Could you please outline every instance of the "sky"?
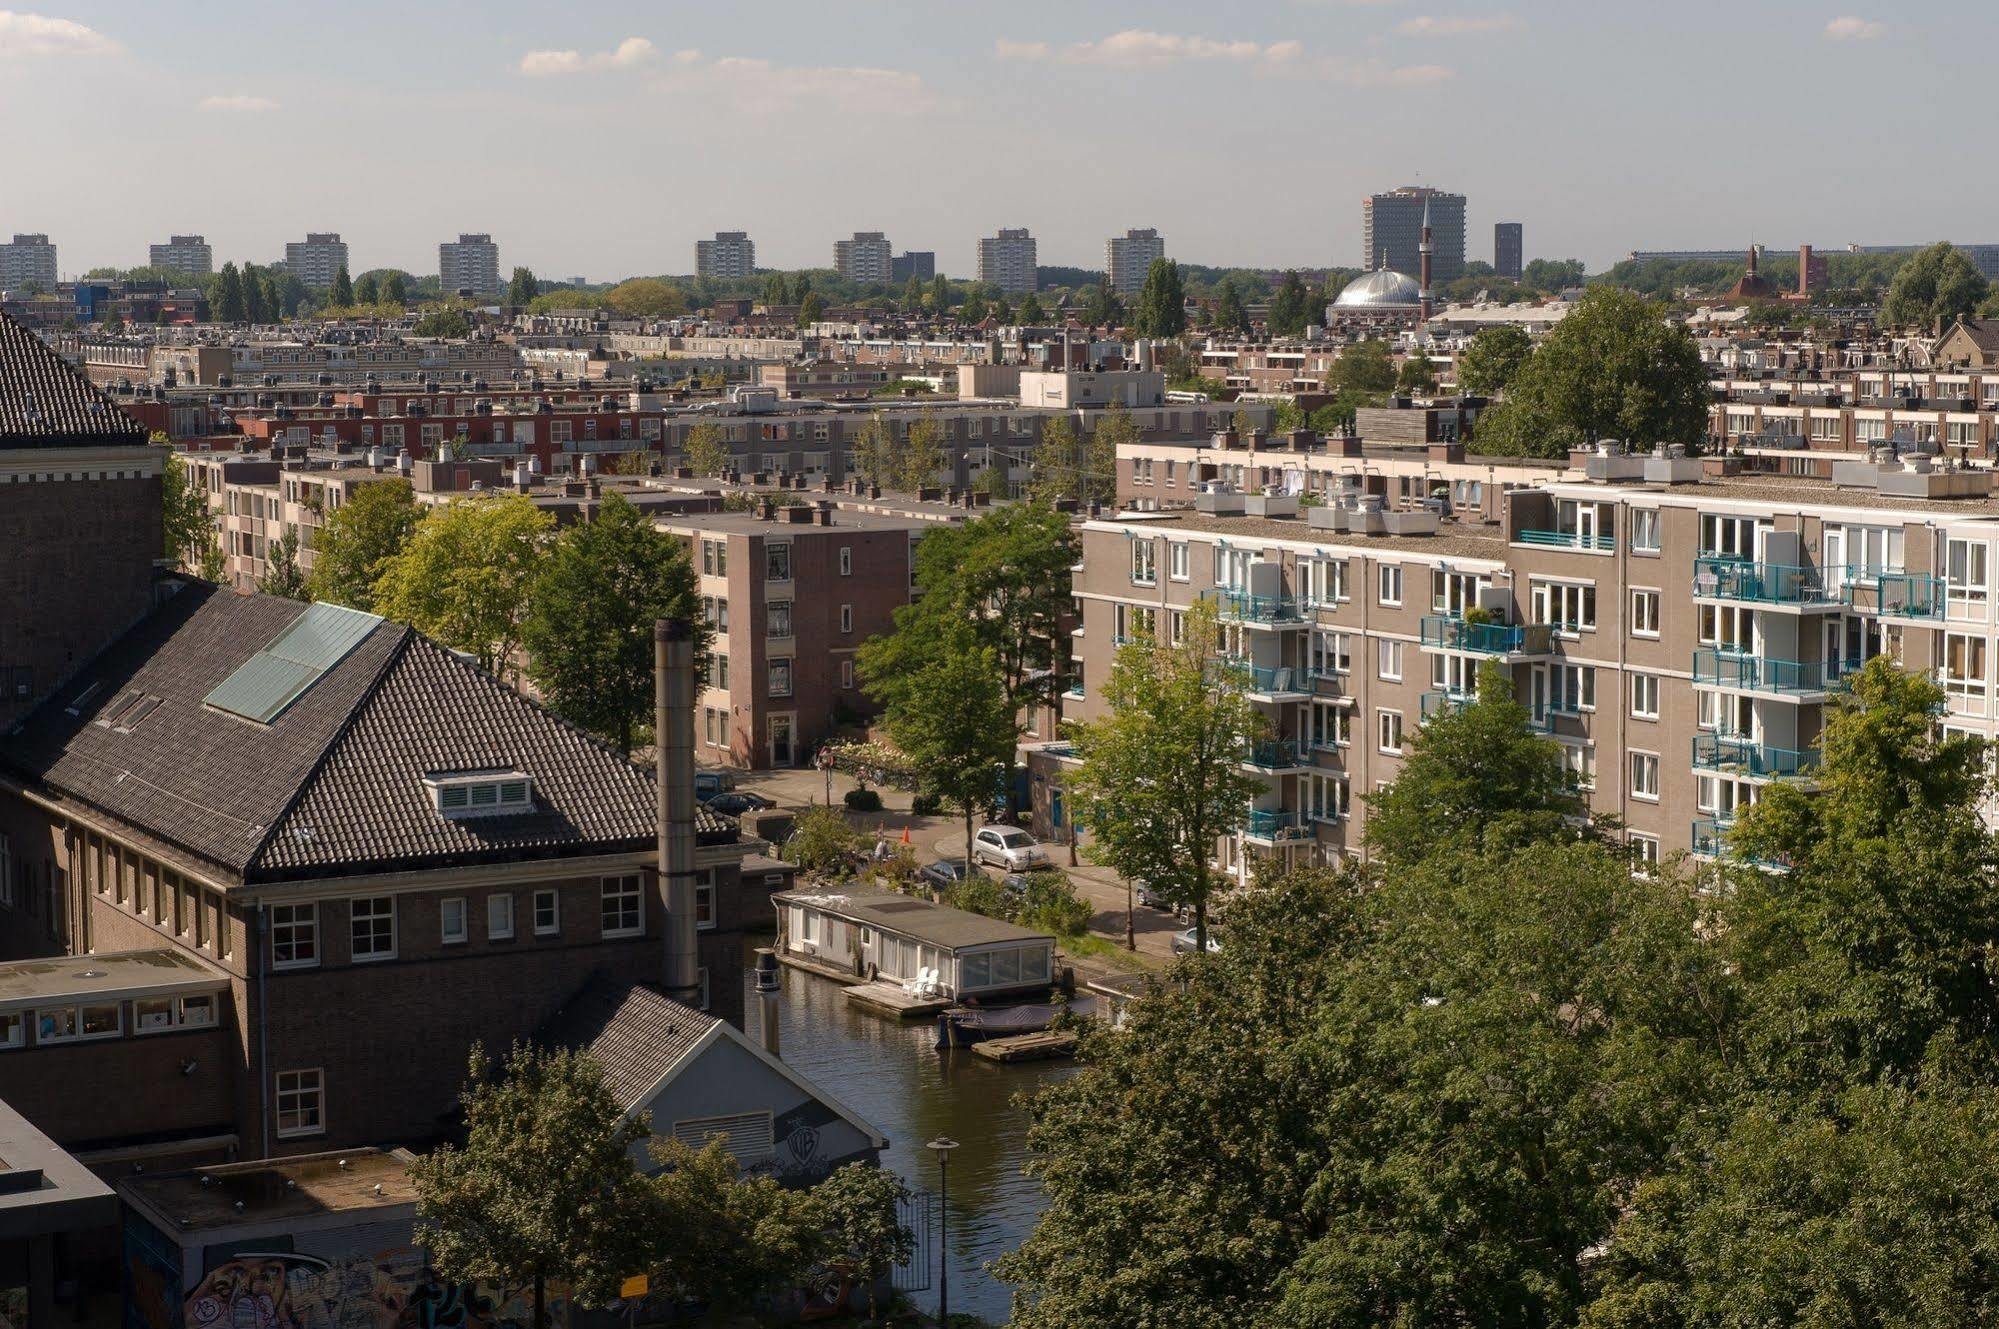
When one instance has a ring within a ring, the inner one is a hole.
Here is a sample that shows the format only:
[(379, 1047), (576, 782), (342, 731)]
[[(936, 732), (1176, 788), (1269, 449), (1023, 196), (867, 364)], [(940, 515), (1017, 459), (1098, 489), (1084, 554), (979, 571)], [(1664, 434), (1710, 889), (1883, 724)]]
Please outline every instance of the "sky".
[(1408, 182), (1466, 194), (1469, 257), (1490, 259), (1493, 222), (1524, 222), (1526, 257), (1580, 257), (1595, 271), (1632, 249), (1999, 240), (1999, 174), (1981, 165), (1999, 7), (1990, 0), (1670, 0), (1231, 0), (1006, 0), (766, 0), (551, 3), (240, 0), (0, 0), (40, 7), (0, 10), (0, 233), (48, 232), (67, 276), (97, 265), (134, 265), (171, 232), (204, 232), (222, 260), (269, 262), (309, 229), (342, 232), (355, 267), (437, 271), (436, 244), (464, 230), (493, 233), (504, 265), (591, 279), (692, 271), (694, 241), (717, 230), (749, 230), (762, 267), (829, 266), (833, 241), (855, 230), (884, 230), (897, 249), (934, 249), (943, 272), (970, 274), (979, 237), (1007, 225), (1032, 229), (1043, 265), (1102, 266), (1106, 236), (1153, 225), (1176, 259), (1248, 267), (1360, 265), (1361, 197)]

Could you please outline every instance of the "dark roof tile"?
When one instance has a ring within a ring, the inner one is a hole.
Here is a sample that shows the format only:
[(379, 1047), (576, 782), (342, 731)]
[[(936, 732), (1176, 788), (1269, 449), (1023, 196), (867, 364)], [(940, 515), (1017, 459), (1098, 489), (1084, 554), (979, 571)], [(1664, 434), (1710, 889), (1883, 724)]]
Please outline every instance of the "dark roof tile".
[(147, 443), (149, 432), (24, 325), (0, 311), (0, 450), (46, 447), (125, 446)]

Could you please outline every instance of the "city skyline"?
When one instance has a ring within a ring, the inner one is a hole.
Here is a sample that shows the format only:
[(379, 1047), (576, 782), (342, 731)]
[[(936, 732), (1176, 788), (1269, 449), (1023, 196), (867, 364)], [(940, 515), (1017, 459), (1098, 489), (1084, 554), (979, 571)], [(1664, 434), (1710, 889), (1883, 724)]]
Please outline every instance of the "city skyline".
[[(46, 127), (0, 146), (0, 174), (23, 184), (0, 202), (0, 232), (47, 232), (61, 249), (63, 273), (139, 263), (164, 229), (206, 233), (221, 261), (271, 262), (297, 234), (331, 229), (349, 238), (356, 267), (429, 271), (437, 242), (466, 230), (491, 231), (514, 263), (559, 277), (683, 272), (696, 240), (728, 227), (750, 229), (768, 268), (823, 267), (833, 237), (880, 229), (956, 276), (973, 272), (977, 241), (1003, 225), (1028, 227), (1047, 266), (1099, 267), (1106, 236), (1156, 225), (1181, 259), (1220, 266), (1350, 266), (1359, 246), (1358, 199), (1405, 184), (1428, 184), (1467, 195), (1467, 230), (1484, 237), (1499, 219), (1528, 223), (1532, 257), (1580, 257), (1595, 271), (1634, 248), (1735, 246), (1802, 235), (1823, 247), (1914, 242), (1965, 231), (1999, 199), (1999, 187), (1964, 169), (1933, 126), (1973, 115), (1980, 31), (1999, 34), (1999, 18), (1966, 3), (1909, 13), (1849, 8), (1859, 0), (1743, 8), (1699, 3), (1672, 16), (1558, 0), (1509, 7), (1305, 0), (1221, 12), (1192, 4), (1016, 7), (1003, 30), (961, 18), (873, 25), (866, 35), (808, 6), (776, 5), (751, 44), (736, 17), (611, 4), (558, 14), (502, 2), (473, 30), (446, 13), (361, 3), (330, 28), (284, 11), (222, 2), (185, 15), (107, 0), (0, 12), (0, 112)], [(1770, 49), (1786, 49), (1814, 79), (1872, 86), (1920, 80), (1925, 97), (1831, 101), (1815, 133), (1863, 160), (1892, 148), (1899, 167), (1927, 180), (1932, 211), (1913, 219), (1897, 197), (1855, 190), (1805, 154), (1767, 154), (1750, 189), (1715, 190), (1726, 144), (1754, 129), (1738, 99), (1690, 96), (1687, 68), (1711, 83), (1760, 86)], [(255, 210), (223, 206), (193, 149), (261, 161), (295, 159)], [(899, 189), (912, 114), (922, 134), (966, 149), (935, 155), (925, 189)], [(1245, 136), (1226, 116), (1185, 116), (1188, 92), (1257, 108), (1258, 134)], [(791, 128), (808, 113), (865, 150), (828, 155)], [(1081, 134), (1060, 109), (1082, 95), (1106, 112)], [(104, 207), (106, 170), (147, 207)], [(368, 201), (372, 186), (395, 193), (392, 211)], [(60, 100), (60, 120), (34, 113)], [(404, 40), (375, 39), (387, 22)]]

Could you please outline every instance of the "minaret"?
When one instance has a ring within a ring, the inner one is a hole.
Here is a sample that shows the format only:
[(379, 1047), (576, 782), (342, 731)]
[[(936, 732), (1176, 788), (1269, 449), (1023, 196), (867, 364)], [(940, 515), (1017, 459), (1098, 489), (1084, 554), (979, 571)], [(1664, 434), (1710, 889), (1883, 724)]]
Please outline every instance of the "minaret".
[(1433, 304), (1432, 286), (1433, 239), (1429, 211), (1429, 202), (1426, 196), (1422, 220), (1419, 251), (1419, 319), (1420, 323), (1427, 323), (1431, 317)]

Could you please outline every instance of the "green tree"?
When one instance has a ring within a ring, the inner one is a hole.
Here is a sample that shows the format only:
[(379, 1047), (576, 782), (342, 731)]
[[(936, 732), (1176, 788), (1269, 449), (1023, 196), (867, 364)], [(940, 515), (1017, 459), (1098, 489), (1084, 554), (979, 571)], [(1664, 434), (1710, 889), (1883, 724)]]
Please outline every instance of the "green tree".
[(1005, 693), (997, 651), (981, 642), (969, 625), (963, 625), (916, 658), (912, 671), (890, 684), (868, 666), (880, 657), (861, 653), (862, 678), (872, 694), (884, 697), (883, 726), (909, 761), (922, 789), (959, 808), (964, 818), (966, 858), (971, 858), (976, 816), (1001, 790), (1003, 774), (1013, 761), (1019, 733), (1019, 717)]
[(457, 308), (442, 308), (429, 311), (417, 321), (412, 330), (415, 336), (448, 339), (462, 339), (471, 335), (471, 325), (465, 314)]
[(685, 436), (683, 446), (686, 463), (698, 476), (718, 476), (732, 463), (733, 456), (718, 426), (704, 421), (691, 427)]
[(897, 488), (913, 492), (936, 483), (938, 475), (949, 464), (942, 444), (944, 428), (933, 412), (926, 408), (917, 420), (910, 425), (903, 445), (896, 458), (894, 480)]
[(1125, 314), (1122, 302), (1117, 292), (1107, 281), (1092, 283), (1084, 307), (1084, 320), (1092, 326), (1117, 327), (1123, 323)]
[(285, 315), (284, 300), (275, 276), (266, 269), (259, 275), (258, 284), (266, 319), (273, 322), (281, 321)]
[[(217, 579), (207, 571), (211, 553), (219, 554), (216, 524), (206, 492), (194, 482), (183, 459), (169, 448), (164, 462), (163, 499), (164, 555), (178, 567), (197, 572), (211, 580)], [(157, 446), (167, 447), (164, 436), (154, 435), (153, 441)]]
[(1216, 655), (1217, 627), (1214, 602), (1204, 601), (1186, 611), (1179, 642), (1160, 640), (1143, 631), (1117, 650), (1109, 678), (1100, 687), (1108, 712), (1076, 727), (1074, 738), (1080, 766), (1064, 784), (1078, 816), (1092, 832), (1087, 855), (1127, 879), (1144, 881), (1167, 902), (1193, 910), (1198, 951), (1205, 946), (1216, 875), (1210, 863), (1214, 844), (1244, 826), (1253, 800), (1267, 789), (1263, 780), (1243, 772), (1241, 761), (1250, 744), (1262, 737), (1268, 725), (1246, 696), (1246, 670)]
[(1016, 321), (1012, 307), (1004, 293), (995, 293), (990, 300), (990, 317), (1003, 325), (1013, 325)]
[(524, 307), (530, 304), (541, 292), (539, 283), (531, 269), (518, 265), (513, 271), (508, 289), (507, 302), (510, 306)]
[(337, 270), (329, 289), (329, 301), (333, 306), (341, 308), (351, 307), (355, 302), (355, 291), (346, 266), (344, 263)]
[(654, 623), (661, 619), (683, 618), (698, 625), (697, 658), (706, 654), (708, 631), (702, 616), (695, 572), (684, 543), (658, 530), (622, 495), (610, 491), (593, 519), (571, 525), (555, 538), (533, 583), (519, 638), (529, 657), (528, 674), (552, 710), (565, 719), (608, 740), (629, 756), (653, 704)]
[(913, 271), (904, 286), (899, 305), (903, 312), (908, 313), (920, 312), (923, 307), (925, 296), (925, 288), (921, 279)]
[(298, 563), (299, 536), (295, 527), (286, 525), (280, 537), (271, 543), (267, 551), (266, 570), (257, 582), (257, 589), (263, 594), (300, 601), (310, 600), (307, 580)]
[(354, 303), (359, 306), (373, 306), (381, 300), (381, 285), (374, 272), (365, 272), (353, 285)]
[(344, 503), (327, 514), (318, 534), (310, 590), (312, 598), (372, 612), (376, 586), (389, 565), (404, 549), (423, 517), (410, 482), (399, 477), (368, 481), (355, 489)]
[(900, 1177), (889, 1169), (854, 1163), (839, 1168), (813, 1188), (812, 1197), (823, 1208), (836, 1260), (868, 1288), (870, 1321), (880, 1319), (875, 1289), (899, 1265), (906, 1264), (915, 1252), (914, 1232), (899, 1220), (900, 1206), (908, 1200), (910, 1192)]
[(225, 262), (212, 287), (210, 297), (211, 310), (216, 321), (226, 323), (239, 323), (245, 321), (247, 308), (241, 275), (234, 262)]
[(646, 1235), (655, 1212), (648, 1186), (633, 1165), (631, 1150), (649, 1134), (645, 1121), (628, 1119), (591, 1058), (564, 1050), (513, 1049), (499, 1080), (488, 1079), (483, 1051), (474, 1047), (463, 1100), (467, 1133), (463, 1146), (443, 1145), (409, 1165), (419, 1204), (416, 1239), (440, 1271), (453, 1282), (532, 1282), (535, 1329), (547, 1329), (546, 1290), (550, 1282), (566, 1285), (582, 1305), (601, 1305), (617, 1296), (622, 1279), (647, 1265)]
[(951, 290), (947, 279), (942, 273), (934, 275), (930, 283), (929, 294), (931, 306), (937, 314), (942, 315), (947, 311), (951, 303)]
[(1116, 498), (1117, 448), (1141, 441), (1141, 433), (1128, 411), (1121, 405), (1112, 405), (1097, 421), (1085, 444), (1081, 472), (1081, 497), (1106, 504), (1114, 503)]
[(391, 271), (382, 280), (379, 301), (399, 308), (407, 306), (409, 300), (405, 275), (399, 271)]
[(1396, 389), (1400, 392), (1418, 396), (1428, 395), (1436, 390), (1437, 376), (1429, 359), (1421, 350), (1411, 351), (1401, 364), (1396, 380)]
[(375, 590), (376, 612), (413, 626), (448, 647), (473, 654), (483, 668), (496, 673), (514, 651), (530, 600), (530, 590), (554, 521), (524, 496), (508, 494), (470, 498), (431, 510), (418, 525), (402, 552), (389, 561)]
[(1267, 329), (1272, 336), (1289, 337), (1300, 335), (1306, 327), (1323, 317), (1322, 310), (1315, 308), (1311, 294), (1297, 272), (1293, 270), (1286, 273), (1270, 304), (1266, 321)]
[(1988, 282), (1968, 259), (1948, 242), (1939, 242), (1916, 253), (1896, 272), (1880, 311), (1885, 324), (1937, 333), (1959, 317), (1974, 313), (1989, 291)]
[(650, 1203), (643, 1235), (648, 1258), (647, 1267), (652, 1288), (726, 1308), (747, 1307), (800, 1286), (819, 1260), (833, 1251), (827, 1235), (828, 1209), (817, 1191), (792, 1191), (770, 1176), (743, 1178), (724, 1138), (716, 1138), (698, 1152), (671, 1138), (653, 1143), (652, 1151), (658, 1168), (649, 1179)]
[(1524, 329), (1510, 325), (1499, 325), (1480, 330), (1460, 354), (1458, 365), (1458, 384), (1464, 392), (1493, 397), (1507, 389), (1533, 351), (1531, 339)]
[(966, 298), (960, 306), (957, 317), (961, 323), (971, 325), (984, 322), (989, 315), (989, 311), (986, 299), (980, 291), (974, 290)]
[(791, 833), (782, 846), (783, 856), (806, 873), (822, 879), (841, 880), (851, 875), (857, 862), (860, 848), (859, 838), (840, 809), (827, 805), (815, 805), (799, 813), (794, 820)]
[(1047, 314), (1036, 293), (1031, 292), (1023, 297), (1017, 313), (1018, 320), (1024, 326), (1037, 325), (1046, 321)]
[(889, 486), (899, 469), (900, 445), (889, 422), (881, 411), (874, 411), (857, 432), (850, 450), (850, 462), (852, 471), (872, 484)]
[(825, 306), (824, 299), (815, 291), (807, 291), (799, 304), (796, 325), (801, 328), (807, 328), (824, 318)]
[(1384, 340), (1371, 338), (1348, 343), (1328, 369), (1325, 386), (1344, 398), (1360, 401), (1377, 400), (1396, 386), (1397, 372), (1389, 346)]
[(1563, 456), (1572, 444), (1616, 437), (1640, 446), (1677, 444), (1697, 449), (1706, 432), (1710, 397), (1708, 371), (1689, 332), (1667, 323), (1659, 307), (1642, 296), (1609, 286), (1592, 286), (1517, 372), (1507, 394), (1516, 432), (1532, 455)]
[(266, 291), (261, 277), (255, 267), (246, 265), (239, 280), (243, 293), (245, 320), (252, 324), (269, 322), (270, 312), (266, 300)]
[(1031, 458), (1029, 492), (1034, 498), (1049, 503), (1064, 499), (1079, 499), (1082, 495), (1082, 446), (1068, 415), (1058, 415), (1045, 420)]
[(1396, 780), (1367, 796), (1366, 838), (1370, 854), (1391, 865), (1427, 857), (1443, 844), (1473, 844), (1499, 851), (1533, 842), (1559, 839), (1587, 814), (1587, 805), (1565, 767), (1559, 745), (1531, 733), (1528, 709), (1515, 698), (1513, 681), (1504, 666), (1489, 661), (1480, 668), (1475, 698), (1465, 704), (1441, 708), (1404, 740), (1406, 756)]
[(1177, 337), (1186, 329), (1185, 304), (1186, 295), (1178, 262), (1160, 257), (1151, 263), (1138, 302), (1133, 331), (1142, 336)]
[(1250, 319), (1240, 293), (1233, 281), (1224, 277), (1216, 297), (1213, 320), (1215, 330), (1246, 335), (1250, 330)]

